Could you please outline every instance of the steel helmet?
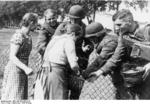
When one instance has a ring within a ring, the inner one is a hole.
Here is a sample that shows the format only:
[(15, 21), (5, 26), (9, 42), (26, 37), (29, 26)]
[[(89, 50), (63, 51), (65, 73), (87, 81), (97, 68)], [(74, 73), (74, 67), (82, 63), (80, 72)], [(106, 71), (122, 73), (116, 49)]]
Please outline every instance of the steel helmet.
[(81, 19), (85, 17), (85, 13), (83, 7), (79, 5), (74, 5), (70, 8), (68, 16), (71, 18), (81, 18)]
[(104, 34), (102, 33), (106, 33), (106, 29), (104, 29), (103, 25), (101, 23), (97, 22), (94, 22), (90, 24), (86, 27), (86, 33), (85, 37), (89, 38), (94, 36), (98, 37), (102, 35)]

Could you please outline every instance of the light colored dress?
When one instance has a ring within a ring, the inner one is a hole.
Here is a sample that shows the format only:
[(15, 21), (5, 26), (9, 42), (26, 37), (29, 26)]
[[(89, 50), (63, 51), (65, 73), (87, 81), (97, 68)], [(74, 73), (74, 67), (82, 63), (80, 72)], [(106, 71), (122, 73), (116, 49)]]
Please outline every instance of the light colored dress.
[[(0, 99), (5, 100), (18, 100), (27, 99), (28, 93), (28, 78), (24, 71), (14, 64), (13, 61), (9, 60), (9, 61), (6, 66), (5, 69), (4, 73), (2, 93), (2, 98)], [(31, 51), (32, 47), (32, 41), (31, 36), (27, 37), (20, 31), (18, 30), (12, 37), (10, 43), (11, 41), (11, 44), (21, 45), (20, 46), (19, 50), (17, 54), (17, 58), (23, 63), (27, 65), (28, 65), (28, 61), (29, 55)]]
[(58, 99), (68, 99), (68, 93), (67, 68), (67, 64), (70, 64), (71, 66), (76, 63), (77, 63), (77, 59), (75, 51), (75, 45), (74, 41), (72, 37), (66, 34), (67, 35), (57, 36), (53, 37), (46, 49), (44, 56), (44, 62), (43, 66), (46, 63), (48, 63), (49, 69), (47, 72), (45, 69), (45, 67), (41, 68), (38, 73), (38, 78), (37, 76), (34, 92), (34, 99), (42, 100), (45, 99), (53, 99), (51, 100)]

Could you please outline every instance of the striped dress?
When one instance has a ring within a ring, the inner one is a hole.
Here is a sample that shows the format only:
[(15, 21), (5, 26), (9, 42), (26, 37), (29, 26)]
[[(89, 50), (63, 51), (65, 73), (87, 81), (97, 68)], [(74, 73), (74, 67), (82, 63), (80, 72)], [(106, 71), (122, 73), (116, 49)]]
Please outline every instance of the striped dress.
[[(2, 88), (3, 86), (2, 91), (2, 98), (0, 99), (5, 100), (20, 100), (27, 99), (28, 91), (28, 78), (24, 71), (14, 64), (13, 61), (9, 60), (9, 62), (7, 64), (5, 68), (3, 81)], [(19, 45), (20, 47), (17, 53), (17, 55), (16, 55), (19, 60), (23, 63), (27, 65), (28, 65), (28, 61), (29, 55), (31, 51), (32, 47), (32, 41), (30, 36), (28, 37), (25, 36), (21, 31), (17, 31), (12, 37), (10, 43), (11, 41), (11, 44)]]

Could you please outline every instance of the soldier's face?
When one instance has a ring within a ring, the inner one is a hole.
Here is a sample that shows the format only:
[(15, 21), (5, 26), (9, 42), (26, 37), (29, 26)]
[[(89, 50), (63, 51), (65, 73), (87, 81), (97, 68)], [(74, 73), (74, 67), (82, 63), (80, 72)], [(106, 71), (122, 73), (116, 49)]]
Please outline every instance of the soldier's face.
[(79, 24), (81, 20), (82, 19), (80, 19), (68, 18), (70, 19), (70, 23), (73, 24)]
[(87, 38), (94, 44), (97, 44), (99, 42), (97, 37), (95, 36)]
[(126, 32), (128, 32), (131, 27), (129, 22), (127, 22), (121, 19), (116, 19), (116, 21), (114, 21), (114, 32), (118, 34), (119, 36), (120, 33), (123, 34)]
[(56, 25), (57, 17), (54, 13), (50, 13), (46, 15), (45, 18), (46, 23), (50, 24), (50, 26), (55, 26)]

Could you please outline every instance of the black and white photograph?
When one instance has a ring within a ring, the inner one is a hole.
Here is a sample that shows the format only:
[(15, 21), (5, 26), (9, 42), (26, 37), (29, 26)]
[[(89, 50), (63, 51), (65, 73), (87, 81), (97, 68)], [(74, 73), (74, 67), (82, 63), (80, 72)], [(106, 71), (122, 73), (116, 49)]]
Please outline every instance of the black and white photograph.
[(24, 101), (24, 104), (31, 104), (30, 101), (39, 100), (72, 100), (70, 101), (79, 100), (79, 101), (86, 100), (122, 100), (150, 100), (150, 1), (146, 0), (13, 0), (0, 0), (0, 97), (1, 103), (9, 103), (9, 101), (13, 101), (18, 104), (16, 101)]

